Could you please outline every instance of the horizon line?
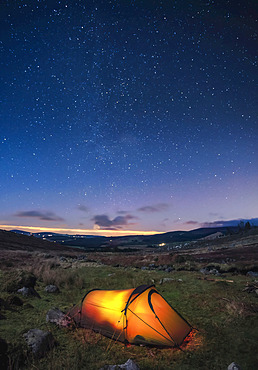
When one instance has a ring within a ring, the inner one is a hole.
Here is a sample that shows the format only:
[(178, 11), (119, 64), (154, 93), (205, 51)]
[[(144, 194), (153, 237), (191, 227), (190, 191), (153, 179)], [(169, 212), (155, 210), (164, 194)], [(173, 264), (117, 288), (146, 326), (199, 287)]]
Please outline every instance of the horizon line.
[(0, 225), (0, 229), (5, 229), (6, 231), (10, 231), (17, 228), (22, 231), (33, 232), (43, 232), (64, 233), (69, 235), (73, 235), (74, 233), (83, 235), (88, 234), (100, 236), (110, 236), (108, 237), (114, 236), (147, 235), (152, 235), (165, 233), (166, 231), (153, 231), (131, 230), (120, 230), (98, 229), (90, 229), (64, 228), (60, 228), (33, 226), (11, 225)]

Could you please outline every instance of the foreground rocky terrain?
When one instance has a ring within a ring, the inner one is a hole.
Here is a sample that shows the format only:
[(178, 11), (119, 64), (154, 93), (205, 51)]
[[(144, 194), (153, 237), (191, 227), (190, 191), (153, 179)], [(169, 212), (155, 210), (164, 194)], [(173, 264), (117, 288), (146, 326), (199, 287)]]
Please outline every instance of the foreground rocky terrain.
[[(258, 316), (258, 231), (254, 229), (239, 234), (211, 240), (205, 239), (191, 242), (168, 245), (155, 248), (123, 251), (116, 248), (105, 251), (87, 253), (27, 236), (4, 232), (0, 232), (0, 357), (3, 368), (16, 369), (82, 369), (99, 369), (112, 364), (124, 364), (131, 360), (141, 369), (227, 369), (232, 362), (238, 363), (241, 369), (255, 369), (257, 362)], [(107, 289), (123, 289), (135, 287), (142, 284), (154, 284), (170, 304), (188, 320), (196, 330), (186, 340), (182, 346), (183, 351), (176, 348), (156, 348), (136, 346), (125, 347), (121, 344), (88, 330), (65, 324), (66, 311), (79, 302), (87, 291), (94, 288)], [(34, 339), (39, 336), (40, 344), (35, 344)], [(57, 313), (56, 307), (61, 313), (61, 317), (56, 317)], [(63, 325), (56, 325), (57, 321)]]

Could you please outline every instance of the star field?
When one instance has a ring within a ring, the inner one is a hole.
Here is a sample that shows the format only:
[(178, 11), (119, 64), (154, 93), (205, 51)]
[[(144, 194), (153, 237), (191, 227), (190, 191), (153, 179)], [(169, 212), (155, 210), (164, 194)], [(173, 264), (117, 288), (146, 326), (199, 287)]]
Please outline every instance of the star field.
[(1, 6), (1, 77), (0, 156), (1, 170), (0, 193), (0, 223), (6, 225), (40, 226), (63, 228), (165, 231), (202, 225), (213, 222), (257, 217), (258, 192), (257, 85), (257, 4), (253, 1), (191, 1), (74, 1), (32, 0), (28, 1), (5, 1)]

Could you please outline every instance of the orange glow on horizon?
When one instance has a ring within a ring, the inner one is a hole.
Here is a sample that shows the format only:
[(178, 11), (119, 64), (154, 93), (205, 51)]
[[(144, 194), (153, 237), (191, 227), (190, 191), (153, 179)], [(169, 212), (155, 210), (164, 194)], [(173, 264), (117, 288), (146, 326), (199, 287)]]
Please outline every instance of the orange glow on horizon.
[(154, 231), (131, 230), (108, 230), (102, 229), (104, 230), (98, 229), (79, 229), (59, 228), (30, 226), (12, 225), (0, 225), (0, 229), (3, 229), (9, 231), (13, 229), (18, 229), (20, 230), (34, 233), (39, 232), (50, 232), (64, 234), (74, 234), (83, 235), (87, 234), (99, 236), (116, 237), (114, 236), (147, 235), (161, 234), (164, 232)]

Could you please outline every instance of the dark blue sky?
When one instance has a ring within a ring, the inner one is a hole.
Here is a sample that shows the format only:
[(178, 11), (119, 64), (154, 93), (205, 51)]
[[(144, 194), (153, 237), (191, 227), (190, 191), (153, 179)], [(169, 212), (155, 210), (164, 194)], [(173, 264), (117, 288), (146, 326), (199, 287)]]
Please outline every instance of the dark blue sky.
[(255, 1), (103, 1), (32, 1), (2, 1), (1, 6), (1, 76), (0, 157), (1, 165), (0, 198), (0, 224), (58, 228), (163, 231), (193, 228), (209, 222), (257, 217), (258, 193), (257, 56), (257, 6)]

